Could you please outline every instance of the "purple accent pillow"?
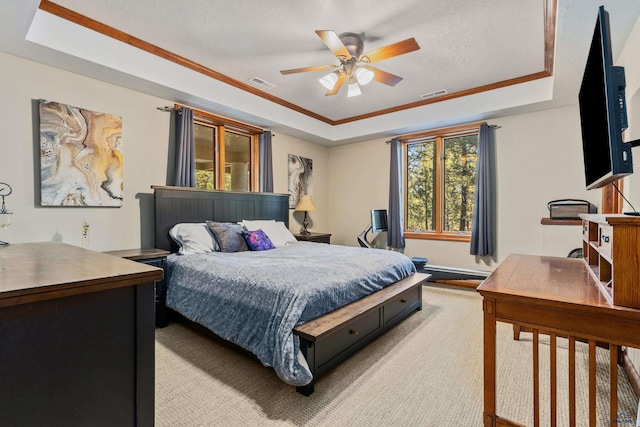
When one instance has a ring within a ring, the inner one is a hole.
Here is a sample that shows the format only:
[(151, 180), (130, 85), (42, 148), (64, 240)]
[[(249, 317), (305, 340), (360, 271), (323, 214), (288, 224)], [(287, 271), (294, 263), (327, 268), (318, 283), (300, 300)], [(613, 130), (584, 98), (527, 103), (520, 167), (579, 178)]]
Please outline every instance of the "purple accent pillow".
[(206, 221), (207, 225), (213, 234), (221, 252), (234, 252), (247, 251), (248, 249), (245, 241), (242, 236), (242, 228), (240, 225), (231, 223), (223, 223), (210, 221)]
[(253, 251), (260, 251), (274, 249), (275, 247), (266, 234), (260, 229), (253, 231), (247, 231), (243, 232), (243, 236), (249, 249)]

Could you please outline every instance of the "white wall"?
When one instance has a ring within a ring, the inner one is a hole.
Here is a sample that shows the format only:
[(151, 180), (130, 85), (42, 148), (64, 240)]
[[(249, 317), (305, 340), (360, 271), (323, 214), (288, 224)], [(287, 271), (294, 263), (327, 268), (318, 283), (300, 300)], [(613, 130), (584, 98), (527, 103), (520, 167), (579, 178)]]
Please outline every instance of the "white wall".
[[(640, 19), (636, 24), (620, 56), (615, 62), (615, 64), (625, 67), (627, 111), (629, 123), (629, 127), (624, 136), (626, 141), (640, 140), (640, 58), (637, 53), (640, 49)], [(640, 149), (635, 148), (631, 150), (634, 158), (634, 167), (635, 173), (625, 180), (625, 195), (636, 209), (640, 211)], [(625, 204), (625, 210), (630, 210), (629, 206)]]
[[(158, 106), (166, 105), (166, 101), (29, 61), (11, 55), (0, 53), (0, 67), (3, 71), (0, 87), (3, 101), (0, 105), (0, 125), (4, 131), (0, 144), (0, 180), (13, 186), (13, 194), (6, 199), (7, 208), (14, 210), (12, 226), (0, 235), (0, 239), (15, 243), (55, 240), (81, 245), (81, 227), (84, 219), (89, 223), (89, 247), (98, 250), (139, 247), (142, 241), (152, 244), (153, 230), (141, 225), (141, 221), (154, 223), (151, 211), (145, 208), (151, 201), (143, 195), (151, 193), (150, 186), (165, 183), (170, 115), (157, 110)], [(39, 161), (39, 122), (37, 99), (46, 99), (92, 110), (121, 116), (123, 121), (123, 173), (125, 197), (122, 208), (40, 207), (38, 192), (40, 176)]]
[(509, 253), (520, 253), (541, 255), (566, 256), (572, 249), (581, 247), (581, 226), (545, 226), (540, 223), (541, 218), (549, 216), (547, 204), (551, 200), (567, 198), (588, 200), (599, 207), (602, 193), (598, 190), (587, 191), (585, 187), (581, 140), (579, 111), (577, 105), (490, 121), (501, 127), (496, 130), (498, 225), (498, 260), (503, 260)]
[[(13, 186), (13, 194), (6, 198), (7, 208), (14, 211), (13, 223), (8, 230), (0, 232), (0, 240), (16, 243), (56, 240), (81, 246), (81, 229), (84, 219), (90, 224), (88, 248), (100, 251), (153, 246), (153, 206), (151, 185), (166, 185), (171, 114), (159, 111), (156, 107), (171, 105), (172, 101), (161, 99), (0, 52), (0, 68), (3, 72), (0, 87), (2, 98), (0, 105), (0, 126), (4, 131), (0, 143), (0, 182), (5, 182)], [(43, 207), (39, 205), (39, 120), (36, 100), (46, 99), (123, 117), (123, 167), (125, 196), (122, 208)], [(324, 147), (279, 134), (273, 138), (274, 190), (281, 193), (288, 192), (287, 173), (287, 153), (295, 154), (314, 159), (314, 202), (318, 210), (311, 214), (313, 230), (327, 229), (329, 194), (326, 183), (328, 150)], [(291, 223), (291, 231), (297, 231), (297, 221)]]
[[(477, 259), (469, 254), (469, 243), (407, 239), (406, 255), (427, 257), (431, 264), (470, 268), (492, 269), (510, 253), (517, 253), (566, 256), (570, 250), (581, 246), (581, 230), (579, 226), (544, 226), (540, 224), (541, 218), (548, 217), (547, 202), (554, 199), (567, 198), (585, 199), (600, 205), (600, 191), (590, 192), (585, 190), (578, 107), (574, 106), (492, 120), (490, 124), (500, 126), (494, 130), (497, 167), (497, 255), (495, 260)], [(331, 228), (335, 234), (334, 242), (356, 246), (356, 237), (369, 222), (368, 211), (374, 208), (386, 208), (388, 204), (389, 168), (389, 147), (382, 139), (366, 142), (330, 148), (329, 159), (332, 171), (329, 179), (332, 195)]]
[[(638, 20), (619, 58), (615, 61), (616, 65), (625, 66), (627, 111), (629, 123), (629, 127), (625, 134), (625, 141), (640, 140), (640, 57), (637, 55), (640, 50), (640, 20)], [(629, 200), (636, 210), (640, 210), (640, 148), (635, 148), (631, 150), (634, 157), (634, 174), (625, 179), (625, 195)], [(636, 369), (640, 371), (640, 350), (629, 348), (628, 354)], [(632, 209), (625, 203), (624, 210), (627, 211)]]
[[(330, 200), (331, 195), (330, 186), (327, 185), (329, 172), (328, 161), (329, 151), (327, 147), (302, 140), (280, 133), (275, 133), (272, 138), (274, 181), (274, 191), (278, 193), (288, 193), (288, 155), (291, 154), (313, 159), (313, 188), (312, 201), (317, 211), (308, 213), (309, 223), (308, 229), (313, 232), (330, 232), (329, 228)], [(293, 233), (301, 232), (304, 213), (290, 210), (290, 219), (289, 228)]]
[(370, 221), (369, 213), (371, 209), (387, 209), (388, 205), (389, 183), (389, 146), (385, 143), (385, 139), (345, 145), (329, 148), (329, 163), (331, 167), (331, 173), (329, 177), (329, 185), (331, 193), (331, 204), (330, 227), (333, 234), (332, 243), (354, 246), (358, 245), (357, 236), (366, 228)]

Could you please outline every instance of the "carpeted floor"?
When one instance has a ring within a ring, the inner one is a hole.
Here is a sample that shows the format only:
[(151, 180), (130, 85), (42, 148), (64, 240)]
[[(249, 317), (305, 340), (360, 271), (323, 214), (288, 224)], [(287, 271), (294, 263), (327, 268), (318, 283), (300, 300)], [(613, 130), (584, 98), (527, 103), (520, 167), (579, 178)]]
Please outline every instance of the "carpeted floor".
[[(316, 383), (314, 395), (304, 397), (278, 379), (272, 370), (263, 366), (255, 359), (235, 351), (178, 323), (156, 330), (156, 422), (157, 426), (405, 426), (482, 426), (483, 397), (482, 298), (473, 290), (429, 286), (423, 288), (424, 308), (362, 350)], [(513, 341), (511, 326), (498, 323), (498, 414), (517, 422), (532, 426), (531, 335), (524, 333), (520, 341)], [(620, 370), (619, 393), (620, 405), (618, 426), (633, 427), (638, 403), (624, 374)], [(577, 377), (579, 425), (586, 425), (587, 391), (588, 374), (586, 368), (588, 358), (586, 345), (579, 344), (576, 358), (579, 367)], [(598, 401), (598, 425), (608, 425), (608, 352), (598, 349), (598, 387), (602, 397)], [(558, 340), (558, 383), (566, 383), (566, 342)], [(548, 342), (541, 336), (540, 356), (542, 361), (541, 372), (548, 370)], [(568, 405), (558, 405), (558, 426), (568, 425)], [(558, 402), (567, 402), (565, 387), (559, 387)], [(548, 392), (548, 374), (541, 377), (541, 389)], [(541, 407), (548, 408), (548, 396), (542, 395)], [(548, 415), (543, 414), (541, 425), (548, 425)]]

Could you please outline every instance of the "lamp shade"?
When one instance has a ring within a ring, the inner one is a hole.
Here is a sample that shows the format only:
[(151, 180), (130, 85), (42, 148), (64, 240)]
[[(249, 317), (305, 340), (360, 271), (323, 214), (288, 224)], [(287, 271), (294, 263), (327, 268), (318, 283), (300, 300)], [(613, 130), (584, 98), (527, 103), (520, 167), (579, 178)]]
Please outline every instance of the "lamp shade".
[(369, 83), (373, 80), (374, 76), (374, 72), (368, 69), (360, 67), (356, 69), (355, 73), (356, 77), (357, 80), (360, 85), (365, 85)]
[(311, 195), (302, 195), (298, 204), (295, 209), (295, 211), (315, 211), (316, 209), (312, 202), (312, 200)]
[(333, 72), (319, 79), (319, 82), (325, 87), (329, 90), (332, 90), (335, 86), (335, 85), (338, 80), (338, 76), (336, 72)]
[(348, 90), (347, 97), (352, 97), (361, 95), (361, 91), (356, 79), (352, 78), (348, 86)]

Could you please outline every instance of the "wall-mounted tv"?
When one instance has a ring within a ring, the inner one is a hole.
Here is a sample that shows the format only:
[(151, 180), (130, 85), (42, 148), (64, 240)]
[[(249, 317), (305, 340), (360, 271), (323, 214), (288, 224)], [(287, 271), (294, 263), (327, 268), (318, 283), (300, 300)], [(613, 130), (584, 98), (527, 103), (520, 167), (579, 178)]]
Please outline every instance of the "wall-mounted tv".
[(579, 94), (579, 102), (585, 174), (587, 189), (599, 188), (633, 173), (631, 145), (622, 141), (622, 133), (627, 127), (625, 91), (625, 76), (623, 67), (613, 66), (609, 17), (605, 9), (600, 6)]

